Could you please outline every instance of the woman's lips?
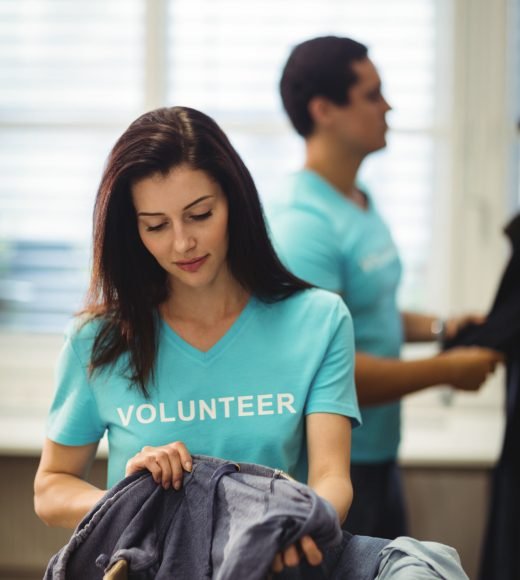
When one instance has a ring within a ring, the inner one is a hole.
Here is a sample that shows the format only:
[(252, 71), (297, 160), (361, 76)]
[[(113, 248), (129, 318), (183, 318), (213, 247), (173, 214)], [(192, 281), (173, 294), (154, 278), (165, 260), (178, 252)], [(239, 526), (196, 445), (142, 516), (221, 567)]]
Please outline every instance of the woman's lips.
[(199, 258), (187, 261), (181, 261), (175, 262), (175, 265), (184, 271), (191, 272), (196, 272), (205, 262), (210, 255), (206, 255)]

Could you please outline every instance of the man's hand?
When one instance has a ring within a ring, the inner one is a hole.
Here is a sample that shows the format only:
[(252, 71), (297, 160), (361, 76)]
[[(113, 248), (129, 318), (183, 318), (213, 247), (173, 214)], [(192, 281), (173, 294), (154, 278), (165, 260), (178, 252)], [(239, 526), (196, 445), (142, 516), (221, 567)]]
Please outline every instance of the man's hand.
[(474, 391), (480, 388), (487, 378), (495, 370), (496, 364), (504, 360), (503, 354), (486, 348), (476, 347), (457, 347), (438, 355), (439, 361), (446, 365), (448, 383), (454, 387), (463, 390)]
[(450, 339), (454, 337), (458, 332), (462, 328), (469, 324), (483, 324), (487, 318), (485, 316), (476, 314), (465, 314), (467, 315), (453, 317), (446, 320), (444, 330), (444, 338)]

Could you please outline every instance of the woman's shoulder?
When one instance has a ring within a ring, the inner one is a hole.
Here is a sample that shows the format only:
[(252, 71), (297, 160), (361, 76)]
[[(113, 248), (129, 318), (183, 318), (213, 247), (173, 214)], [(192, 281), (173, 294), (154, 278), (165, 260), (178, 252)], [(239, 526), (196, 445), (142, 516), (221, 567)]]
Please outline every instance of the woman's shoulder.
[(91, 345), (97, 335), (100, 328), (103, 323), (103, 319), (86, 315), (81, 315), (71, 320), (65, 330), (65, 339), (75, 344), (87, 344)]

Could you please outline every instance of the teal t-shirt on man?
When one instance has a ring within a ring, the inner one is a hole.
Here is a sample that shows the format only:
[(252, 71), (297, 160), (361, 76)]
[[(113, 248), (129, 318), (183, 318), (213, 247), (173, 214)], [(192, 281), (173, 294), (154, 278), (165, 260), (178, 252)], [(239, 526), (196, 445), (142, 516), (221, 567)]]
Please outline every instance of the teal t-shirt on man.
[[(356, 350), (377, 356), (395, 358), (399, 357), (403, 339), (402, 321), (396, 298), (402, 267), (395, 244), (388, 228), (375, 208), (372, 198), (367, 194), (367, 208), (363, 209), (343, 195), (312, 170), (303, 170), (290, 177), (286, 187), (268, 209), (268, 219), (274, 244), (283, 262), (297, 276), (317, 286), (338, 293), (346, 303), (353, 319)], [(396, 459), (400, 437), (400, 403), (394, 403), (361, 408), (363, 426), (352, 433), (352, 463), (382, 462)]]
[(305, 416), (311, 413), (333, 413), (349, 417), (354, 427), (360, 422), (353, 375), (354, 353), (352, 322), (347, 308), (338, 296), (318, 288), (298, 292), (285, 300), (267, 304), (253, 296), (229, 331), (208, 351), (202, 352), (185, 341), (160, 319), (158, 358), (155, 379), (147, 399), (129, 384), (125, 376), (125, 356), (112, 366), (90, 375), (88, 369), (93, 340), (98, 326), (94, 321), (71, 331), (63, 348), (58, 366), (56, 395), (49, 415), (47, 432), (50, 439), (64, 445), (82, 445), (98, 441), (107, 431), (109, 444), (108, 483), (110, 487), (124, 477), (126, 462), (146, 445), (157, 446), (181, 440), (192, 454), (203, 454), (231, 460), (256, 463), (283, 470), (304, 483), (307, 479), (307, 458), (305, 436)]

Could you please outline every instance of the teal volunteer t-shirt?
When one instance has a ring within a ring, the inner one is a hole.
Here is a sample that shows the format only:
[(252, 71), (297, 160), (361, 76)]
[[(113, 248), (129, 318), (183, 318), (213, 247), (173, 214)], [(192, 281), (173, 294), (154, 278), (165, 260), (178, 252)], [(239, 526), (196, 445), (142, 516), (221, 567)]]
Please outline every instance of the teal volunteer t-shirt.
[[(317, 174), (307, 169), (294, 174), (267, 212), (274, 245), (287, 267), (299, 277), (313, 284), (339, 294), (348, 306), (353, 320), (356, 350), (377, 356), (399, 358), (403, 337), (402, 322), (396, 299), (402, 268), (396, 247), (388, 228), (377, 211), (371, 196), (367, 196), (368, 208), (364, 210), (344, 196)], [(352, 433), (352, 463), (381, 462), (396, 459), (400, 437), (400, 403), (362, 407), (363, 427)]]
[(55, 442), (67, 445), (82, 445), (99, 440), (107, 430), (109, 443), (108, 486), (112, 485), (124, 477), (126, 462), (145, 445), (157, 446), (179, 440), (184, 442), (191, 453), (261, 464), (284, 470), (301, 481), (307, 481), (307, 466), (304, 422), (307, 414), (319, 412), (340, 414), (350, 418), (354, 427), (360, 422), (353, 376), (354, 350), (351, 316), (339, 297), (322, 290), (313, 289), (300, 292), (285, 300), (270, 305), (252, 297), (229, 331), (207, 352), (199, 351), (186, 342), (161, 320), (156, 379), (148, 399), (143, 396), (124, 379), (125, 356), (115, 366), (89, 376), (87, 370), (97, 323), (90, 322), (68, 336), (59, 361), (57, 390), (48, 421), (48, 437)]

